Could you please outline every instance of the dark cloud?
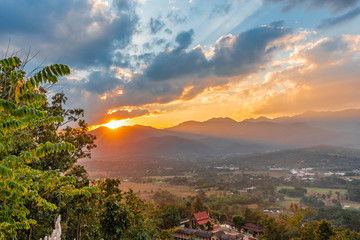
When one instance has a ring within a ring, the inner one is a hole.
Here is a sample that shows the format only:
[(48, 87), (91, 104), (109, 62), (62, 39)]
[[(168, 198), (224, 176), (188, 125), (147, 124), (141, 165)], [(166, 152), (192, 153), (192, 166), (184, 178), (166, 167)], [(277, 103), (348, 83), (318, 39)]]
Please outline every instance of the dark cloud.
[(155, 34), (159, 32), (165, 25), (164, 21), (162, 21), (160, 17), (157, 19), (151, 18), (150, 21), (150, 30), (152, 34)]
[(194, 31), (192, 28), (191, 30), (184, 32), (178, 34), (175, 40), (179, 46), (177, 48), (171, 51), (165, 51), (156, 56), (152, 63), (147, 68), (144, 75), (151, 81), (161, 81), (169, 79), (176, 78), (186, 75), (189, 75), (202, 72), (200, 70), (207, 68), (206, 66), (208, 63), (201, 49), (199, 48), (192, 50), (189, 52), (185, 51), (192, 42)]
[(246, 75), (253, 72), (257, 71), (260, 67), (271, 59), (271, 52), (274, 48), (266, 49), (270, 42), (289, 33), (290, 31), (282, 26), (282, 22), (276, 22), (264, 27), (253, 29), (239, 35), (228, 45), (229, 37), (222, 38), (216, 46), (214, 56), (210, 61), (211, 65), (213, 66), (214, 74), (218, 76)]
[(185, 31), (178, 34), (175, 40), (178, 45), (178, 49), (181, 50), (181, 49), (185, 49), (191, 44), (193, 40), (194, 30), (192, 29), (188, 30), (190, 31)]
[(124, 68), (130, 67), (130, 63), (129, 61), (130, 57), (129, 54), (124, 54), (120, 52), (118, 52), (114, 54), (113, 59), (113, 64), (119, 67)]
[(227, 85), (232, 79), (227, 77), (239, 76), (238, 80), (248, 75), (259, 71), (265, 64), (271, 60), (272, 53), (276, 48), (270, 47), (273, 41), (282, 37), (291, 32), (280, 24), (282, 23), (274, 23), (269, 25), (257, 28), (241, 33), (236, 36), (227, 36), (218, 41), (215, 47), (215, 54), (209, 59), (207, 59), (203, 50), (199, 47), (188, 51), (184, 47), (190, 45), (192, 35), (191, 31), (180, 33), (178, 40), (179, 47), (171, 50), (164, 51), (157, 55), (148, 66), (144, 73), (135, 75), (132, 80), (123, 86), (124, 94), (111, 100), (112, 107), (130, 105), (132, 106), (153, 103), (164, 103), (172, 101), (176, 99), (191, 99), (209, 87)]
[(342, 15), (324, 20), (322, 24), (318, 26), (319, 29), (331, 27), (337, 25), (351, 20), (355, 18), (360, 15), (360, 7), (356, 7), (358, 8), (353, 9)]
[(150, 62), (154, 59), (155, 55), (154, 53), (145, 53), (143, 54), (142, 54), (138, 56), (136, 56), (136, 60), (139, 61), (144, 62), (146, 64), (152, 63)]
[[(75, 0), (53, 1), (42, 0), (34, 1), (21, 0), (17, 1), (7, 0), (2, 0), (0, 3), (0, 28), (2, 32), (0, 36), (0, 44), (11, 40), (11, 44), (20, 49), (27, 49), (30, 45), (35, 51), (39, 50), (42, 56), (52, 59), (56, 59), (73, 67), (82, 68), (86, 68), (90, 66), (107, 66), (111, 65), (114, 52), (127, 46), (130, 42), (135, 30), (138, 18), (135, 12), (135, 7), (134, 2), (130, 1), (120, 0), (113, 1), (112, 13), (108, 10), (100, 9), (95, 9), (91, 2), (86, 0)], [(116, 14), (116, 16), (111, 16), (111, 14)]]
[(354, 7), (358, 4), (360, 0), (306, 0), (308, 1), (302, 0), (263, 0), (263, 3), (266, 4), (280, 3), (284, 3), (285, 5), (283, 9), (285, 11), (287, 11), (300, 6), (306, 7), (307, 9), (320, 8), (326, 7), (330, 9), (331, 11), (336, 12), (340, 12)]
[(114, 120), (120, 120), (125, 119), (132, 118), (149, 115), (151, 113), (149, 110), (145, 109), (136, 109), (132, 110), (118, 110), (115, 112), (107, 116), (110, 118)]
[(86, 80), (82, 80), (84, 81), (84, 88), (89, 92), (95, 93), (98, 94), (102, 94), (109, 91), (114, 89), (121, 84), (121, 82), (118, 78), (114, 77), (115, 73), (114, 71), (108, 71), (105, 70), (101, 71), (95, 71), (90, 74)]
[(198, 48), (187, 52), (184, 50), (175, 50), (168, 52), (164, 52), (160, 53), (148, 67), (145, 72), (145, 76), (151, 81), (159, 81), (170, 80), (174, 78), (178, 78), (183, 76), (194, 75), (201, 75), (204, 70), (209, 68), (208, 66), (209, 64), (200, 48)]

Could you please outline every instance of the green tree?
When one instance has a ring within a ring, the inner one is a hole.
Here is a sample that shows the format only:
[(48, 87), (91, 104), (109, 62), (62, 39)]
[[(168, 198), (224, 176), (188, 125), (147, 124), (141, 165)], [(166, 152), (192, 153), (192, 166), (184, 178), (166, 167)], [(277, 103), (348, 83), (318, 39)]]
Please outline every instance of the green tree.
[(213, 224), (209, 221), (204, 225), (206, 226), (206, 230), (209, 231), (213, 230)]
[(159, 228), (164, 229), (170, 229), (180, 225), (181, 218), (180, 213), (176, 206), (172, 204), (168, 204), (166, 205), (162, 204), (152, 213), (153, 217), (158, 219), (158, 224)]
[[(45, 110), (49, 115), (61, 117), (64, 121), (45, 126), (38, 126), (30, 132), (30, 137), (35, 140), (35, 144), (43, 143), (49, 141), (54, 142), (65, 141), (75, 145), (75, 151), (70, 153), (69, 152), (57, 153), (52, 154), (36, 162), (32, 163), (32, 167), (42, 170), (48, 170), (55, 169), (60, 172), (65, 172), (74, 166), (77, 160), (91, 157), (90, 150), (97, 146), (94, 144), (95, 136), (87, 133), (88, 131), (88, 127), (86, 123), (82, 118), (84, 115), (84, 109), (64, 109), (64, 105), (66, 104), (67, 98), (63, 93), (57, 93), (52, 97), (52, 101), (43, 105), (41, 109)], [(77, 122), (77, 127), (64, 126), (70, 123), (74, 126)]]
[(22, 69), (21, 61), (16, 56), (0, 60), (0, 155), (1, 159), (0, 168), (0, 239), (16, 238), (18, 231), (29, 228), (38, 221), (28, 217), (29, 213), (28, 205), (47, 211), (53, 211), (58, 208), (56, 204), (43, 197), (47, 193), (55, 193), (59, 199), (79, 195), (90, 197), (97, 189), (89, 187), (78, 189), (74, 186), (75, 178), (68, 176), (61, 176), (58, 171), (52, 170), (44, 171), (33, 168), (30, 164), (41, 160), (54, 153), (73, 152), (77, 149), (70, 143), (57, 141), (34, 144), (30, 141), (22, 143), (24, 147), (19, 147), (18, 136), (40, 126), (47, 126), (62, 122), (63, 118), (59, 116), (53, 116), (41, 108), (47, 101), (47, 97), (38, 90), (41, 84), (50, 83), (56, 83), (59, 76), (70, 74), (70, 70), (66, 65), (57, 64), (46, 67), (31, 77), (25, 77), (26, 73)]
[(312, 209), (308, 207), (304, 209), (304, 208), (299, 207), (299, 205), (297, 204), (291, 204), (289, 210), (294, 214), (290, 217), (286, 217), (286, 218), (290, 225), (294, 226), (295, 227), (300, 231), (300, 229), (306, 218), (312, 214), (313, 214), (313, 210)]
[(197, 196), (192, 204), (192, 209), (193, 213), (195, 213), (203, 211), (208, 211), (208, 207), (204, 205), (204, 204), (200, 198), (198, 197)]
[(315, 240), (316, 235), (315, 232), (319, 225), (319, 222), (315, 221), (310, 222), (306, 223), (305, 223), (303, 227), (301, 228), (300, 233), (300, 240)]
[[(32, 129), (21, 131), (21, 135), (16, 139), (17, 145), (17, 149), (23, 149), (27, 147), (24, 142), (31, 146), (48, 142), (61, 142), (63, 141), (71, 143), (75, 148), (75, 152), (67, 152), (53, 153), (49, 154), (43, 158), (29, 164), (33, 168), (43, 171), (55, 170), (62, 174), (75, 177), (76, 180), (75, 187), (89, 187), (91, 183), (87, 177), (86, 172), (84, 168), (75, 164), (78, 159), (90, 157), (90, 150), (96, 146), (94, 142), (95, 138), (93, 135), (87, 133), (87, 124), (80, 118), (84, 116), (83, 109), (75, 109), (65, 110), (63, 107), (67, 99), (63, 93), (57, 93), (52, 98), (51, 104), (47, 102), (41, 106), (41, 110), (46, 111), (48, 115), (59, 117), (63, 121), (45, 125), (39, 125)], [(91, 229), (95, 229), (93, 220), (85, 221), (89, 219), (88, 215), (95, 214), (93, 207), (88, 201), (94, 201), (80, 196), (75, 196), (72, 198), (59, 199), (53, 191), (45, 194), (40, 193), (43, 198), (50, 200), (60, 207), (57, 212), (43, 212), (34, 206), (28, 201), (26, 205), (30, 212), (29, 217), (37, 220), (37, 227), (25, 233), (21, 232), (21, 237), (25, 238), (25, 234), (29, 240), (32, 237), (36, 239), (43, 237), (48, 230), (52, 228), (52, 219), (56, 217), (58, 211), (62, 214), (63, 218), (62, 224), (63, 228), (63, 235), (72, 239), (69, 235), (80, 237), (84, 230), (84, 226), (88, 226), (88, 231), (86, 231), (85, 236)], [(73, 124), (78, 123), (77, 127), (67, 126), (61, 130), (60, 128), (69, 123)], [(44, 95), (47, 91), (41, 90)], [(82, 204), (87, 201), (86, 205)]]
[[(158, 227), (158, 216), (154, 216), (149, 213), (147, 205), (135, 195), (131, 189), (127, 192), (123, 192), (119, 190), (120, 181), (112, 179), (97, 181), (101, 191), (99, 204), (101, 209), (99, 220), (100, 222), (99, 229), (101, 236), (104, 240), (123, 239), (171, 239), (172, 235), (172, 231), (163, 230)], [(91, 239), (100, 239), (98, 238), (88, 238)], [(172, 223), (166, 223), (171, 225)], [(169, 211), (172, 212), (173, 209)]]
[(242, 215), (246, 221), (246, 222), (253, 223), (255, 224), (259, 222), (261, 218), (261, 214), (258, 212), (247, 207), (246, 207), (243, 212)]
[(225, 213), (221, 213), (219, 217), (219, 222), (221, 223), (225, 223), (225, 222), (227, 219), (227, 215)]
[(106, 199), (104, 204), (105, 210), (102, 216), (101, 225), (101, 230), (105, 240), (109, 239), (121, 239), (126, 232), (127, 229), (130, 228), (131, 224), (129, 217), (130, 210), (127, 206), (116, 199), (112, 198)]
[(316, 230), (315, 231), (316, 239), (319, 240), (326, 240), (330, 239), (331, 236), (334, 235), (334, 232), (333, 232), (331, 223), (324, 219), (322, 220), (321, 220)]
[(360, 240), (360, 234), (358, 232), (347, 229), (342, 228), (338, 228), (333, 230), (335, 235), (331, 236), (331, 238), (329, 239), (336, 240)]
[[(62, 239), (67, 240), (71, 240), (75, 239), (82, 240), (101, 239), (100, 226), (100, 215), (102, 212), (102, 205), (103, 193), (99, 192), (94, 194), (90, 197), (79, 196), (75, 196), (71, 198), (65, 199), (60, 208), (60, 212), (63, 217), (62, 226)], [(96, 181), (90, 181), (83, 166), (76, 165), (66, 174), (75, 177), (76, 181), (76, 186), (80, 188), (97, 184)], [(38, 230), (38, 227), (35, 229)]]
[(275, 218), (271, 217), (266, 217), (261, 219), (261, 223), (263, 227), (264, 231), (264, 232), (263, 236), (267, 239), (272, 240), (283, 239), (282, 235), (283, 229), (279, 228), (283, 225), (279, 225)]
[(338, 191), (335, 192), (336, 194), (338, 202), (340, 199), (340, 192)]
[(237, 215), (233, 216), (232, 220), (236, 228), (240, 231), (242, 226), (246, 223), (246, 222), (245, 218), (240, 215)]

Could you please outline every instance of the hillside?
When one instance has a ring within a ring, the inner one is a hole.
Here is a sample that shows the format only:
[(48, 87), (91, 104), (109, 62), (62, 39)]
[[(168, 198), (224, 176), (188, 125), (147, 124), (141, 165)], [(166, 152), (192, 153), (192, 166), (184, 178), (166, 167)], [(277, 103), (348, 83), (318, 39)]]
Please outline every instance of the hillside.
[(319, 144), (332, 144), (336, 139), (337, 135), (321, 129), (313, 127), (305, 123), (278, 123), (266, 121), (249, 121), (237, 122), (228, 118), (222, 119), (213, 119), (203, 122), (198, 122), (194, 121), (186, 122), (180, 124), (167, 130), (212, 136), (226, 138), (239, 139), (249, 141), (261, 142), (271, 144), (277, 144), (293, 146), (309, 146)]
[(348, 171), (360, 168), (360, 150), (333, 146), (326, 146), (316, 146), (307, 148), (303, 148), (283, 150), (267, 153), (253, 155), (229, 157), (224, 162), (233, 164), (245, 168), (256, 170), (267, 170), (271, 167), (290, 168), (315, 168), (319, 170)]
[(96, 142), (97, 148), (92, 151), (93, 160), (112, 160), (120, 156), (138, 155), (147, 156), (172, 155), (176, 154), (189, 155), (202, 155), (217, 154), (240, 153), (246, 154), (262, 152), (279, 148), (279, 146), (248, 141), (244, 141), (225, 138), (204, 136), (199, 134), (191, 134), (167, 130), (157, 129), (150, 127), (137, 125), (135, 126), (125, 126), (113, 130), (105, 127), (98, 128), (90, 133), (97, 137)]
[[(335, 169), (339, 170), (360, 168), (360, 151), (343, 147), (346, 146), (354, 147), (360, 142), (353, 140), (359, 138), (358, 129), (351, 131), (350, 135), (343, 130), (348, 125), (357, 127), (356, 110), (347, 112), (315, 113), (306, 113), (292, 117), (272, 119), (264, 117), (237, 122), (229, 118), (216, 118), (203, 122), (189, 121), (167, 129), (158, 129), (146, 126), (137, 125), (133, 126), (124, 126), (113, 130), (105, 127), (98, 128), (90, 133), (97, 136), (96, 143), (98, 147), (92, 151), (92, 159), (81, 160), (80, 163), (86, 166), (90, 173), (97, 173), (112, 172), (114, 177), (121, 172), (125, 174), (162, 174), (166, 168), (175, 169), (174, 173), (185, 171), (191, 168), (200, 168), (207, 164), (212, 165), (233, 164), (245, 169), (266, 170), (270, 167), (315, 167), (319, 169)], [(332, 147), (324, 147), (324, 145), (332, 145)]]

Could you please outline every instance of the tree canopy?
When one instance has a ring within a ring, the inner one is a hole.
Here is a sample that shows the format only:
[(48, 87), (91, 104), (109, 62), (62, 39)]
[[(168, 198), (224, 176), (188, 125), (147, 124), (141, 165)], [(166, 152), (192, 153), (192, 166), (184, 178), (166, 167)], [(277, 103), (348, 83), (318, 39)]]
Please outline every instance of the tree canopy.
[(70, 74), (70, 69), (67, 65), (57, 64), (48, 66), (28, 78), (23, 70), (21, 61), (17, 56), (0, 60), (0, 154), (0, 238), (4, 239), (15, 238), (19, 230), (30, 229), (30, 226), (38, 222), (34, 219), (29, 218), (29, 205), (46, 210), (53, 211), (58, 208), (55, 202), (50, 201), (43, 196), (50, 193), (56, 194), (59, 199), (79, 195), (90, 197), (92, 193), (96, 192), (97, 188), (91, 187), (75, 188), (76, 179), (71, 176), (62, 175), (55, 169), (43, 169), (33, 167), (38, 163), (52, 154), (75, 153), (77, 148), (71, 143), (62, 140), (40, 142), (30, 136), (20, 140), (19, 136), (30, 135), (32, 130), (62, 123), (64, 118), (42, 108), (47, 102), (47, 97), (41, 90), (40, 85), (48, 83), (54, 84), (58, 81), (58, 77)]

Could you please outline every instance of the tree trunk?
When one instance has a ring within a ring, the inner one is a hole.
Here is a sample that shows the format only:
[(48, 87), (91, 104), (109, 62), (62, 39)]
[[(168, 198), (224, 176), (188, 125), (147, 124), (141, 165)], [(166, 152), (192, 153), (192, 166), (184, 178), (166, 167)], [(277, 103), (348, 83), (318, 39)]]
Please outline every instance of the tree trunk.
[(31, 240), (32, 232), (33, 225), (31, 223), (28, 236), (28, 240)]
[(77, 240), (81, 240), (81, 219), (79, 219), (77, 226)]

